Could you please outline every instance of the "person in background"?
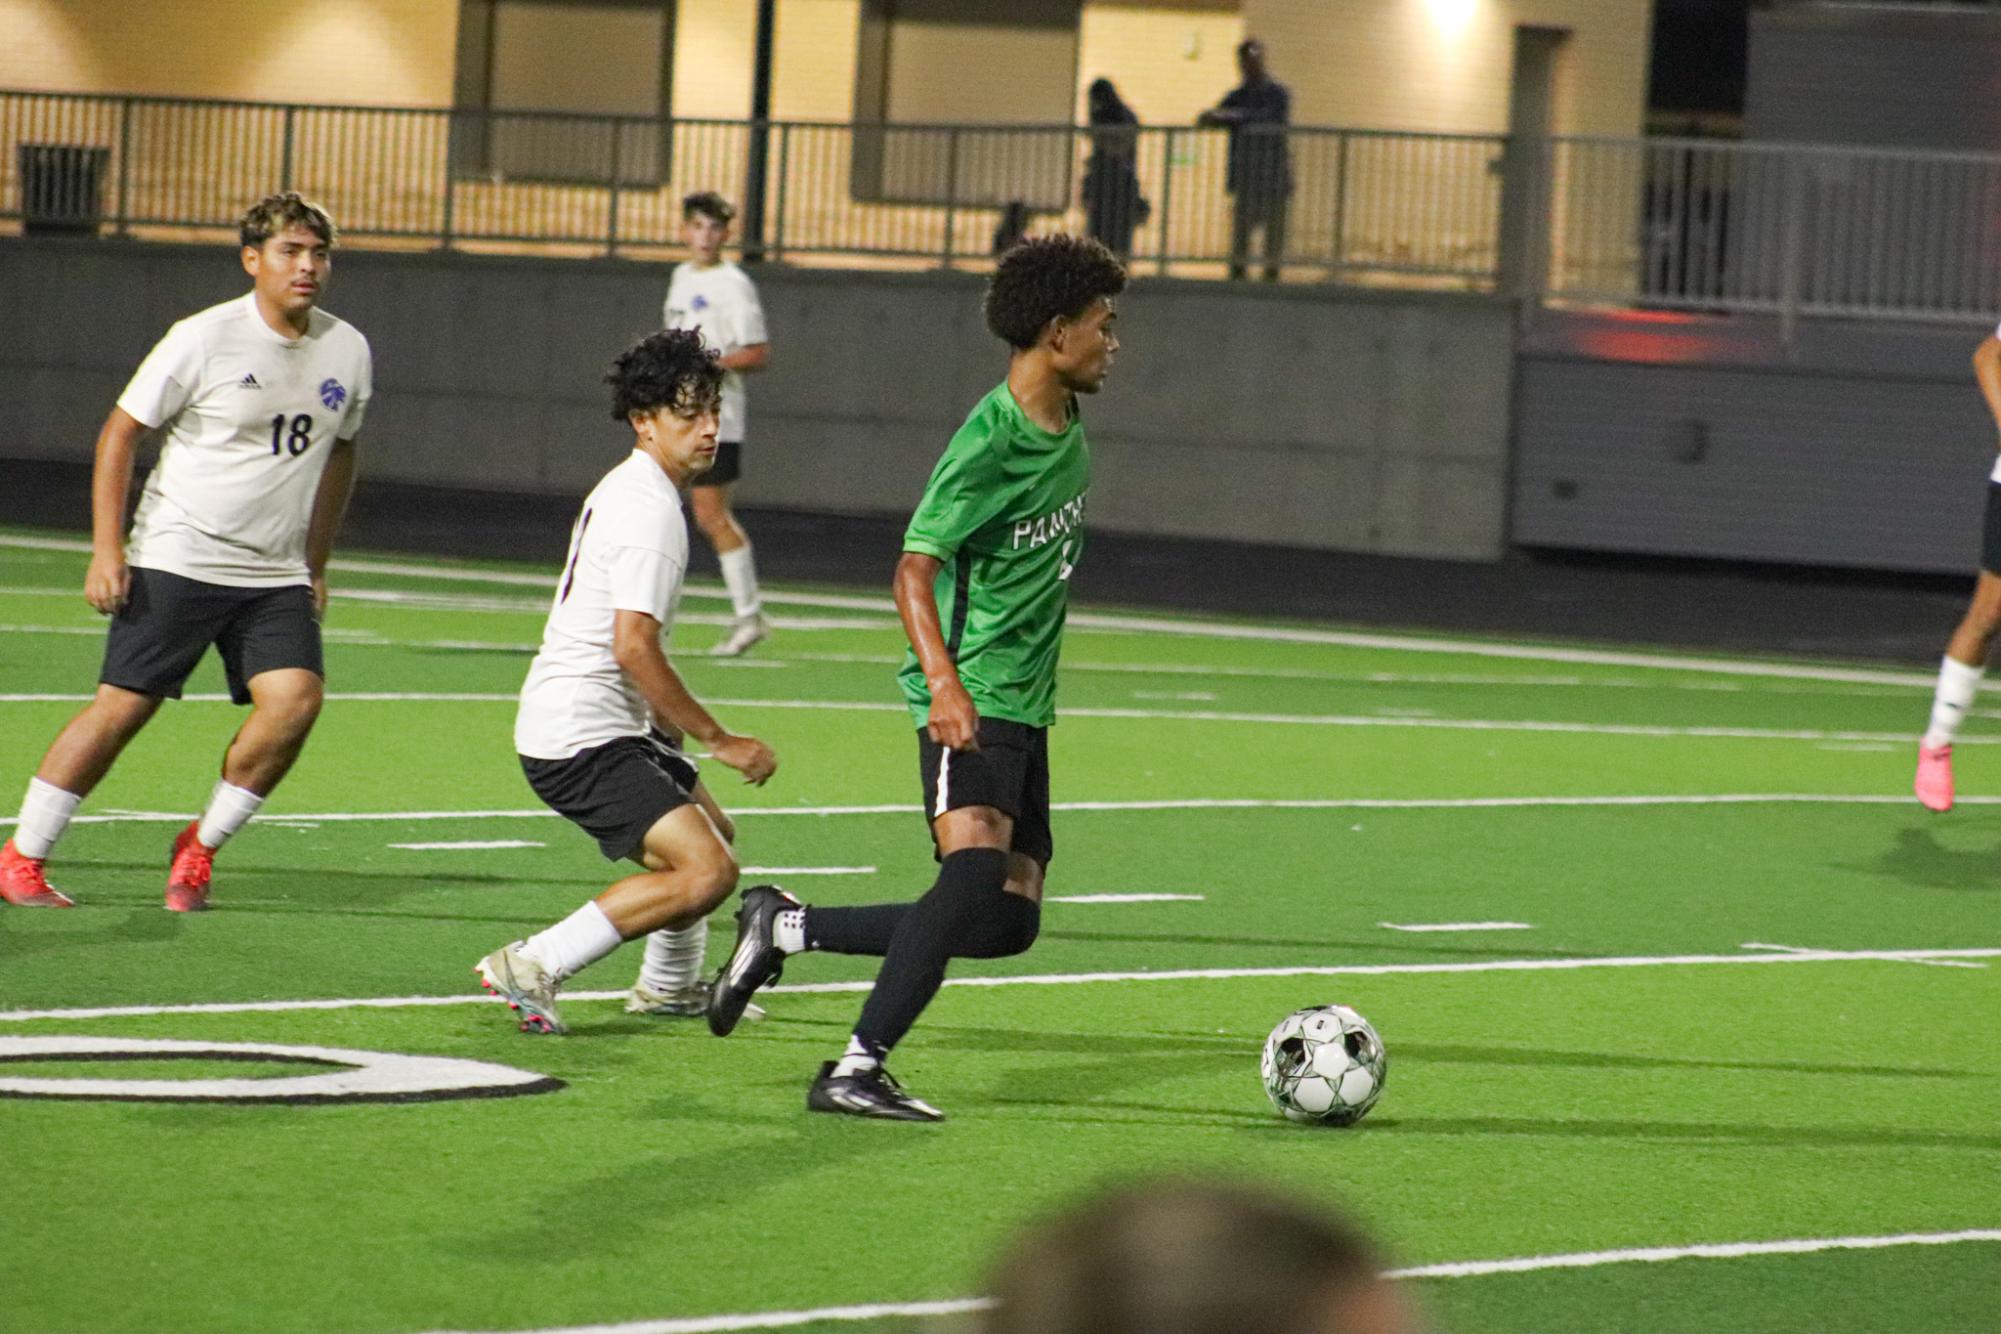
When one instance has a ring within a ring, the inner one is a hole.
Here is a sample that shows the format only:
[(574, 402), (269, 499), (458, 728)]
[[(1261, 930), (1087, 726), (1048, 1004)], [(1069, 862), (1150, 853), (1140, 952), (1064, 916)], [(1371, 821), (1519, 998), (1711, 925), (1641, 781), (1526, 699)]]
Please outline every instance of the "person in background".
[(1198, 125), (1228, 127), (1229, 140), (1226, 188), (1234, 198), (1230, 277), (1244, 278), (1253, 230), (1263, 231), (1264, 278), (1276, 281), (1283, 257), (1292, 180), (1286, 134), (1290, 116), (1290, 90), (1269, 76), (1262, 43), (1252, 38), (1238, 45), (1237, 54), (1242, 82), (1215, 107), (1200, 114)]
[(1088, 88), (1088, 119), (1091, 153), (1085, 165), (1082, 189), (1088, 233), (1123, 261), (1131, 252), (1133, 231), (1150, 216), (1151, 206), (1141, 193), (1137, 172), (1138, 119), (1108, 78), (1097, 78)]

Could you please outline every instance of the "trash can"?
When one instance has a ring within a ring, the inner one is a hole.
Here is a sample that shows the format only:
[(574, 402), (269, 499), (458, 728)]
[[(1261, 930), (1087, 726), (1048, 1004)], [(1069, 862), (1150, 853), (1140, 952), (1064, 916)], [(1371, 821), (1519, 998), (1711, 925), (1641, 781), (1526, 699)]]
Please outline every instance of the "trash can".
[(101, 194), (110, 154), (109, 148), (79, 145), (23, 143), (17, 147), (24, 231), (31, 235), (94, 235), (103, 217)]

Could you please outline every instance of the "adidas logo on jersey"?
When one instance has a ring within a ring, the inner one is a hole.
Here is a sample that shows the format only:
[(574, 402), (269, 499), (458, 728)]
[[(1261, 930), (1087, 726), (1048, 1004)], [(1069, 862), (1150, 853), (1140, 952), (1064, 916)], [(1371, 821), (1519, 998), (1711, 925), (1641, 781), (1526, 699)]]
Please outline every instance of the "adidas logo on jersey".
[(261, 389), (262, 387), (254, 375), (254, 373), (247, 372), (238, 383), (240, 387), (251, 389)]

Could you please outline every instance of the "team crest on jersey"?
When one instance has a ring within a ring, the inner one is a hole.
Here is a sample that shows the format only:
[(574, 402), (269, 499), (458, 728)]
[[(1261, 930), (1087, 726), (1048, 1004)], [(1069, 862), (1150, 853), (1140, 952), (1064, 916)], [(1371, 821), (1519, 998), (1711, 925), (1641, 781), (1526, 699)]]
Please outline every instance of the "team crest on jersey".
[(339, 410), (347, 396), (347, 392), (337, 379), (329, 378), (323, 381), (319, 389), (319, 394), (322, 402), (330, 410)]
[(693, 309), (698, 311), (707, 309), (709, 304), (705, 296), (698, 293), (693, 299), (691, 304)]

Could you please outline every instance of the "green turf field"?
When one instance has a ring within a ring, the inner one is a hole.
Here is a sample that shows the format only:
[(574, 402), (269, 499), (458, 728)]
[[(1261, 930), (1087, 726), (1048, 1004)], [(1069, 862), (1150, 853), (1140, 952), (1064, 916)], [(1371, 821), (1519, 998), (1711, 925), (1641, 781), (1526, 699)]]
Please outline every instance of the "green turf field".
[[(1398, 637), (1097, 611), (1072, 625), (1052, 755), (1058, 808), (1052, 896), (1177, 895), (1164, 901), (1051, 903), (1031, 954), (956, 967), (950, 984), (895, 1059), (898, 1076), (952, 1119), (928, 1128), (807, 1115), (804, 1082), (843, 1042), (872, 967), (829, 955), (794, 960), (765, 1020), (719, 1042), (698, 1023), (627, 1017), (615, 1001), (639, 964), (632, 946), (571, 983), (569, 1038), (528, 1038), (475, 990), (474, 959), (571, 911), (610, 874), (586, 836), (540, 811), (511, 754), (512, 699), (539, 631), (549, 572), (379, 558), (347, 561), (328, 622), (331, 698), (302, 763), (256, 823), (217, 858), (216, 912), (184, 918), (160, 909), (168, 841), (204, 799), (237, 714), (212, 658), (91, 799), (50, 865), (77, 911), (0, 910), (0, 1079), (273, 1082), (330, 1067), (144, 1052), (128, 1063), (22, 1047), (24, 1037), (264, 1044), (487, 1062), (562, 1084), (514, 1096), (312, 1105), (0, 1098), (0, 1331), (503, 1331), (629, 1324), (632, 1333), (772, 1328), (782, 1314), (881, 1305), (881, 1317), (789, 1327), (922, 1329), (898, 1308), (976, 1298), (993, 1251), (1017, 1225), (1099, 1182), (1165, 1170), (1258, 1177), (1357, 1213), (1383, 1238), (1436, 1329), (1456, 1334), (1550, 1331), (1975, 1331), (2001, 1327), (2001, 803), (2001, 732), (1983, 712), (1958, 750), (1962, 806), (1935, 818), (1908, 799), (1911, 741), (1930, 698), (1925, 674)], [(772, 640), (739, 664), (700, 657), (724, 618), (719, 590), (694, 589), (676, 662), (727, 722), (773, 743), (782, 769), (759, 791), (710, 773), (738, 820), (741, 860), (814, 902), (911, 898), (930, 882), (909, 724), (889, 677), (900, 639), (883, 590), (788, 590)], [(0, 538), (0, 815), (94, 681), (103, 632), (81, 599), (82, 553)], [(1262, 1035), (1293, 1007), (1339, 999), (1372, 1018), (1392, 1054), (1389, 1090), (1353, 1130), (1298, 1128), (1270, 1113), (1256, 1075)]]

